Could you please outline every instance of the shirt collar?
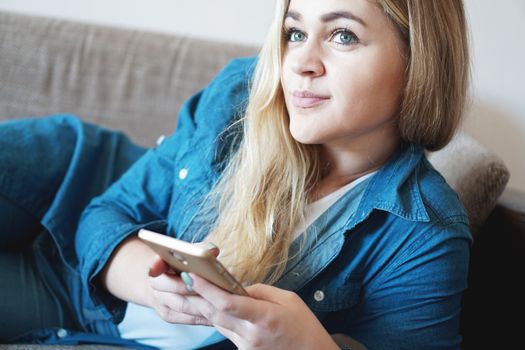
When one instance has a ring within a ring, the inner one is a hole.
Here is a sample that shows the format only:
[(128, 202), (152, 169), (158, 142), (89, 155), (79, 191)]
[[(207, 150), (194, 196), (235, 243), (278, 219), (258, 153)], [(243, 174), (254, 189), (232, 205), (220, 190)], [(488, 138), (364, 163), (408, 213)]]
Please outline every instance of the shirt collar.
[(427, 222), (431, 219), (425, 208), (421, 193), (419, 188), (416, 168), (424, 156), (424, 148), (418, 145), (409, 143), (403, 145), (393, 154), (389, 160), (370, 181), (362, 197), (355, 216), (348, 222), (346, 226), (352, 226), (368, 217), (374, 209), (386, 211), (408, 220)]

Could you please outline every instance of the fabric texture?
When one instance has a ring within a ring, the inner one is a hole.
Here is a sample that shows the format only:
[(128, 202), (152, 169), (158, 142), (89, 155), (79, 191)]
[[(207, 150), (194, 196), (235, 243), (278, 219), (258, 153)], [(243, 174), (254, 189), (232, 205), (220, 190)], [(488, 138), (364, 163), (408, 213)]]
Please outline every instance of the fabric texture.
[(294, 229), (293, 238), (296, 239), (304, 232), (305, 232), (308, 227), (328, 209), (335, 203), (347, 192), (351, 190), (360, 183), (375, 175), (376, 171), (365, 175), (358, 178), (354, 180), (348, 184), (329, 194), (319, 199), (314, 202), (308, 204), (306, 214), (304, 220), (299, 223)]
[(442, 150), (429, 154), (429, 159), (440, 173), (446, 178), (448, 183), (457, 191), (463, 204), (467, 208), (471, 229), (474, 234), (479, 230), (494, 207), (498, 199), (505, 188), (510, 176), (508, 169), (499, 157), (468, 135), (463, 133), (458, 135)]
[(36, 17), (0, 12), (0, 118), (12, 118), (63, 113), (79, 115), (86, 120), (112, 129), (117, 128), (123, 131), (139, 144), (152, 147), (160, 134), (171, 134), (175, 128), (178, 111), (185, 100), (204, 87), (229, 60), (235, 57), (253, 55), (258, 51), (253, 47), (192, 39), (186, 37), (107, 27), (49, 18)]
[[(4, 251), (0, 252), (0, 289), (1, 293), (0, 304), (0, 340), (7, 341), (12, 341), (24, 333), (28, 333), (36, 329), (47, 329), (55, 327), (75, 328), (76, 322), (69, 303), (64, 299), (65, 293), (56, 294), (49, 286), (47, 275), (42, 272), (43, 267), (49, 270), (50, 266), (41, 266), (47, 264), (47, 260), (37, 258), (32, 246), (28, 246), (20, 250), (8, 252)], [(38, 244), (34, 247), (38, 250)]]
[(205, 326), (197, 326), (181, 324), (174, 324), (163, 321), (154, 309), (132, 303), (128, 303), (126, 310), (126, 314), (123, 320), (118, 326), (119, 332), (123, 338), (130, 339), (162, 349), (169, 350), (173, 349), (182, 350), (190, 350), (207, 346), (223, 341), (226, 338), (213, 327)]
[[(31, 257), (25, 265), (15, 256), (7, 262), (12, 267), (25, 271), (22, 290), (26, 289), (35, 291), (45, 289), (47, 295), (28, 297), (27, 303), (42, 303), (42, 309), (49, 303), (59, 304), (48, 317), (41, 320), (48, 327), (32, 329), (11, 340), (19, 343), (72, 344), (95, 343), (128, 346), (139, 349), (152, 349), (130, 341), (123, 340), (105, 318), (98, 315), (96, 309), (89, 313), (89, 324), (100, 331), (96, 338), (79, 320), (77, 307), (91, 306), (89, 299), (85, 299), (77, 268), (77, 260), (74, 248), (74, 236), (82, 210), (93, 197), (101, 193), (144, 153), (145, 149), (134, 144), (122, 133), (84, 122), (70, 115), (58, 115), (45, 118), (30, 118), (0, 122), (0, 196), (5, 199), (2, 205), (11, 205), (10, 211), (17, 214), (20, 220), (37, 218), (43, 229), (33, 243)], [(1, 237), (0, 241), (19, 246), (27, 238), (27, 233), (14, 230), (1, 233), (10, 237)], [(75, 314), (73, 322), (61, 322), (71, 314)], [(36, 318), (33, 324), (29, 323), (23, 325), (30, 328), (40, 322)]]
[(42, 230), (39, 219), (26, 210), (25, 210), (11, 200), (6, 198), (0, 194), (0, 246), (2, 250), (15, 251), (24, 249)]

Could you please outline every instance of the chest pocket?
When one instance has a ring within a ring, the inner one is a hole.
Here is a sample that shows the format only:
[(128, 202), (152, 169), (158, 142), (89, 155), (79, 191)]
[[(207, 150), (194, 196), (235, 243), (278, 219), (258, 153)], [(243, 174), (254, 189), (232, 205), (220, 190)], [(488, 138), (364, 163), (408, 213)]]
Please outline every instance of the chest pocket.
[(342, 278), (338, 278), (326, 281), (322, 281), (307, 289), (303, 295), (304, 299), (307, 303), (311, 310), (317, 313), (334, 312), (350, 308), (354, 306), (359, 302), (363, 278), (362, 275), (353, 274)]

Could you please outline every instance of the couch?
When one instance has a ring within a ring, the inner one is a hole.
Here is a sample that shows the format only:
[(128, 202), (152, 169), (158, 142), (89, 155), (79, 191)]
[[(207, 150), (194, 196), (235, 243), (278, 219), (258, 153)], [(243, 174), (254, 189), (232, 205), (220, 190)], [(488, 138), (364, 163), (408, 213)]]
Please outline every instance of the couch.
[[(210, 42), (187, 37), (115, 28), (55, 19), (0, 12), (0, 120), (43, 115), (61, 112), (76, 114), (85, 120), (123, 131), (137, 143), (146, 146), (154, 146), (157, 139), (174, 131), (177, 119), (177, 112), (184, 100), (204, 86), (231, 58), (256, 54), (258, 48), (221, 42)], [(459, 133), (446, 148), (428, 155), (430, 160), (458, 193), (468, 212), (475, 241), (473, 246), (468, 289), (464, 295), (461, 323), (465, 349), (478, 348), (478, 343), (483, 345), (496, 344), (498, 349), (511, 348), (503, 345), (514, 344), (523, 326), (520, 300), (524, 290), (517, 279), (524, 275), (525, 229), (525, 196), (519, 191), (504, 191), (510, 174), (501, 159), (465, 133)], [(16, 345), (0, 345), (0, 349), (37, 348), (39, 346)], [(112, 347), (83, 345), (84, 348), (100, 349)]]

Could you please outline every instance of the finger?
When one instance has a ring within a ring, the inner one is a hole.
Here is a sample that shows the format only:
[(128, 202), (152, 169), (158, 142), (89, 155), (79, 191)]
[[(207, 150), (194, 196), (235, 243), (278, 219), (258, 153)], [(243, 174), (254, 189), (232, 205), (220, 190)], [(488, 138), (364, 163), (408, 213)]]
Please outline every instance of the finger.
[(185, 284), (182, 279), (179, 275), (173, 275), (164, 273), (156, 277), (150, 277), (150, 284), (152, 288), (156, 291), (162, 292), (166, 292), (183, 295), (187, 295), (194, 294), (189, 292)]
[(149, 276), (152, 277), (156, 277), (171, 270), (170, 266), (158, 255), (156, 255), (153, 261), (150, 266), (149, 272)]
[[(216, 309), (209, 301), (199, 296), (192, 296), (187, 299), (195, 308), (199, 310), (200, 314), (210, 322), (214, 327), (221, 328), (235, 334), (238, 338), (242, 334), (249, 334), (253, 333), (252, 324), (245, 320), (234, 317), (226, 313)], [(225, 332), (221, 333), (231, 339)]]
[(193, 280), (193, 290), (212, 305), (214, 309), (222, 313), (225, 313), (236, 318), (251, 321), (255, 319), (260, 313), (264, 311), (265, 305), (264, 306), (265, 301), (260, 301), (255, 299), (250, 296), (242, 296), (233, 294), (224, 290), (201, 277), (190, 272), (190, 276)]
[(219, 256), (220, 252), (219, 248), (217, 246), (210, 242), (199, 242), (194, 244), (196, 245), (207, 250), (211, 253), (216, 257)]
[(177, 313), (189, 315), (202, 317), (202, 315), (198, 308), (187, 298), (192, 296), (184, 296), (176, 294), (156, 291), (154, 291), (154, 295), (158, 304), (167, 307)]
[(205, 318), (201, 315), (192, 315), (179, 313), (173, 310), (166, 306), (161, 306), (155, 310), (161, 319), (167, 322), (172, 323), (182, 324), (199, 325), (212, 326), (212, 324)]

